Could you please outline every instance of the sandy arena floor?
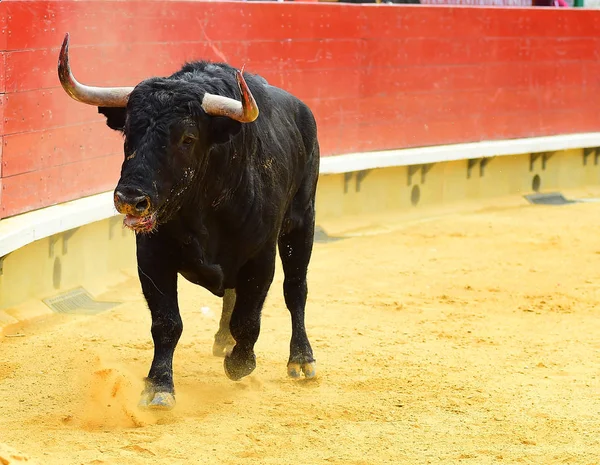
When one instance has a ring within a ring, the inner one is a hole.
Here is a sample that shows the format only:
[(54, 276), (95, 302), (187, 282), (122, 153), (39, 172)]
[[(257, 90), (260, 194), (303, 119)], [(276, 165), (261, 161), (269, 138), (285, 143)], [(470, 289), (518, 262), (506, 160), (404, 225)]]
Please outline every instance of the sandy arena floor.
[[(250, 377), (234, 384), (223, 375), (222, 360), (210, 355), (219, 315), (219, 300), (183, 281), (181, 303), (185, 327), (174, 361), (178, 405), (173, 412), (154, 414), (137, 411), (136, 404), (151, 357), (150, 320), (135, 278), (101, 297), (125, 301), (124, 305), (95, 317), (65, 316), (20, 331), (25, 336), (0, 339), (0, 443), (13, 447), (40, 464), (74, 465), (127, 464), (344, 464), (448, 464), (465, 463), (598, 464), (600, 457), (600, 203), (563, 206), (520, 206), (480, 209), (476, 212), (448, 214), (432, 220), (374, 226), (341, 241), (317, 244), (312, 261), (307, 325), (320, 370), (317, 380), (296, 382), (285, 378), (290, 326), (282, 295), (280, 269), (265, 307), (262, 332), (257, 346), (258, 368)], [(0, 465), (22, 463), (13, 458), (0, 445)]]

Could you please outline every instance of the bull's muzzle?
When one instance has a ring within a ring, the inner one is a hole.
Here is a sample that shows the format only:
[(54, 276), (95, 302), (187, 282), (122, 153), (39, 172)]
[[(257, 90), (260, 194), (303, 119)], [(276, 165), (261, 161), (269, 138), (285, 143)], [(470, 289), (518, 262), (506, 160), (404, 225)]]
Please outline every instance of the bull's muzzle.
[(143, 217), (148, 215), (151, 209), (151, 203), (150, 198), (141, 191), (136, 189), (127, 189), (121, 190), (117, 189), (114, 194), (114, 203), (115, 207), (119, 213), (136, 217)]

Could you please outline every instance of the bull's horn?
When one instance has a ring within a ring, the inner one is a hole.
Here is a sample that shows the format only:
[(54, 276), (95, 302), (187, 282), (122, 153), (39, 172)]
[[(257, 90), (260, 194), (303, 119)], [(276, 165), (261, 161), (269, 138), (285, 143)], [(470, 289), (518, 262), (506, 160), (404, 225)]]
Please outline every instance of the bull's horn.
[(96, 106), (109, 107), (126, 107), (129, 95), (134, 87), (106, 87), (106, 88), (87, 86), (79, 83), (74, 77), (70, 69), (68, 52), (69, 42), (69, 32), (65, 36), (60, 52), (58, 64), (58, 73), (61, 84), (66, 93), (76, 100), (83, 103)]
[(218, 116), (225, 116), (243, 123), (250, 123), (257, 119), (259, 114), (259, 110), (255, 100), (243, 77), (242, 72), (236, 69), (236, 75), (237, 81), (242, 97), (242, 102), (227, 97), (205, 93), (202, 103), (202, 107), (207, 114)]

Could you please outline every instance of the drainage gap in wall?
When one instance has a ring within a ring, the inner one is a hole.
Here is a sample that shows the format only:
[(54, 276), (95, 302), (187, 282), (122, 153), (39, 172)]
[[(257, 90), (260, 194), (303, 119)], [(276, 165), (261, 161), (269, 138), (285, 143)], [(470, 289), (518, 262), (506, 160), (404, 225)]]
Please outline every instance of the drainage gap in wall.
[(93, 315), (97, 314), (115, 307), (121, 304), (121, 302), (111, 302), (95, 301), (92, 297), (84, 288), (81, 287), (43, 300), (46, 305), (55, 312), (66, 314)]
[(414, 185), (411, 190), (411, 203), (414, 207), (415, 206), (419, 203), (420, 199), (420, 188), (418, 185)]
[(539, 192), (541, 185), (541, 179), (539, 175), (537, 174), (533, 177), (532, 182), (532, 190), (535, 192)]
[(533, 204), (544, 205), (562, 205), (575, 203), (578, 201), (566, 199), (561, 193), (537, 193), (524, 196), (526, 200)]

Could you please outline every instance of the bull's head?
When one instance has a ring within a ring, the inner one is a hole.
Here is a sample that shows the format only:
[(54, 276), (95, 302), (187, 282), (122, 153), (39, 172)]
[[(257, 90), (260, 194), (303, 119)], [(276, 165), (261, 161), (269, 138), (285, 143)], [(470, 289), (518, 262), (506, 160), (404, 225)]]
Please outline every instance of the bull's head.
[(121, 176), (114, 193), (115, 208), (126, 216), (123, 224), (138, 232), (151, 231), (163, 216), (168, 217), (178, 203), (177, 199), (200, 168), (212, 146), (226, 141), (241, 130), (241, 123), (250, 123), (258, 117), (258, 107), (240, 71), (236, 70), (236, 77), (242, 101), (206, 92), (198, 83), (192, 80), (154, 78), (143, 81), (135, 87), (120, 87), (108, 88), (83, 85), (76, 80), (70, 70), (68, 51), (69, 37), (68, 32), (63, 42), (59, 58), (58, 73), (63, 88), (74, 100), (99, 107), (99, 112), (106, 116), (108, 126), (123, 133), (125, 137), (124, 148), (125, 159), (122, 166)]

